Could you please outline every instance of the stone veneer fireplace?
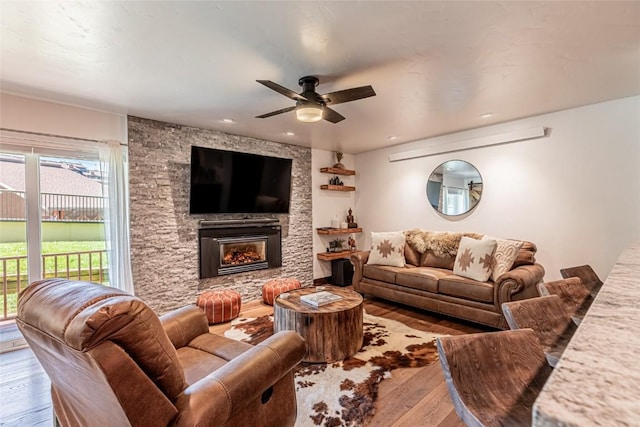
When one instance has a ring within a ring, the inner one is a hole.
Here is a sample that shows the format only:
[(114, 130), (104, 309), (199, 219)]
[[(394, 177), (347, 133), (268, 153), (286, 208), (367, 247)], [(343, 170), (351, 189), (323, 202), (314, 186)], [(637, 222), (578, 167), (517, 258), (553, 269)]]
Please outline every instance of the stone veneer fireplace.
[[(261, 287), (268, 280), (279, 277), (294, 277), (305, 285), (313, 282), (311, 156), (310, 148), (227, 134), (220, 132), (132, 117), (128, 117), (128, 137), (131, 250), (132, 268), (136, 294), (157, 312), (161, 314), (181, 306), (195, 303), (198, 294), (205, 289), (227, 288), (240, 292), (244, 302), (261, 298)], [(267, 155), (292, 159), (292, 181), (290, 213), (273, 215), (279, 222), (281, 237), (281, 265), (200, 279), (199, 274), (199, 229), (202, 221), (247, 220), (243, 215), (189, 215), (190, 150), (193, 145)]]

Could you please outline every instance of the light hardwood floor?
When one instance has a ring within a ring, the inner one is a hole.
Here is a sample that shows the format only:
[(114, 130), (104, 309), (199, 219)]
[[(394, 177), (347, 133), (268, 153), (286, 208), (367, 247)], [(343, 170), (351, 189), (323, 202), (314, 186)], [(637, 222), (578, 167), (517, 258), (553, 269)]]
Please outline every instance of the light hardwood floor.
[[(391, 378), (385, 380), (381, 383), (377, 405), (377, 412), (369, 426), (423, 426), (458, 427), (464, 425), (457, 416), (453, 408), (439, 363), (422, 368), (394, 370)], [(53, 417), (49, 392), (50, 382), (29, 348), (0, 354), (0, 426), (51, 426)], [(419, 310), (373, 298), (365, 298), (365, 310), (370, 314), (399, 321), (413, 328), (451, 335), (479, 332), (489, 330), (472, 324), (460, 322)], [(272, 308), (258, 300), (243, 304), (241, 313), (242, 317), (258, 317), (272, 312)], [(211, 326), (210, 330), (215, 333), (222, 333), (229, 328), (229, 323)]]

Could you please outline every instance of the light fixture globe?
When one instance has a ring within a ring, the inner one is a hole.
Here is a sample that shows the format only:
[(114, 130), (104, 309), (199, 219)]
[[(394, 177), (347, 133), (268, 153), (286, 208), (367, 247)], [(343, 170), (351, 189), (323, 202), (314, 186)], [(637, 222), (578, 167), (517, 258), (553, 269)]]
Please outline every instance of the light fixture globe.
[(296, 109), (296, 118), (300, 121), (309, 123), (313, 122), (317, 122), (323, 119), (323, 110), (321, 106), (317, 105), (304, 105)]

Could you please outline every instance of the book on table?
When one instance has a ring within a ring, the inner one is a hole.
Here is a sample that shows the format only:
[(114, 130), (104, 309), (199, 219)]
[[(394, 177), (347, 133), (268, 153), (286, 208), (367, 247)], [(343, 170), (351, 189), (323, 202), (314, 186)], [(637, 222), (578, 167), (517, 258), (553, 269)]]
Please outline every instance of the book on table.
[(329, 292), (325, 291), (317, 292), (301, 296), (300, 299), (303, 302), (316, 307), (322, 306), (342, 299), (342, 296)]

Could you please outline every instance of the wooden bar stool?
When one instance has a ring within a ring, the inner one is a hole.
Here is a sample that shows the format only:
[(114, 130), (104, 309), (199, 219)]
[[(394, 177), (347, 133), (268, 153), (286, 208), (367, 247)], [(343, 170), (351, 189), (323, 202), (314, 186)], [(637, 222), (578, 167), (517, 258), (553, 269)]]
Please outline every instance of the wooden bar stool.
[(576, 325), (572, 321), (570, 316), (560, 297), (556, 295), (550, 295), (541, 297), (503, 303), (502, 308), (505, 318), (511, 330), (529, 328), (535, 331), (542, 346), (549, 365), (555, 367), (566, 346), (576, 329)]
[(574, 267), (564, 268), (560, 270), (562, 277), (565, 279), (576, 277), (580, 278), (583, 284), (588, 288), (591, 294), (594, 299), (603, 284), (603, 283), (595, 272), (590, 265), (583, 265)]
[(492, 332), (437, 338), (437, 348), (448, 389), (458, 415), (467, 426), (520, 426), (531, 425), (533, 403), (551, 372), (538, 339), (534, 331), (530, 329), (521, 329), (514, 331)]
[(593, 300), (593, 298), (586, 287), (578, 277), (565, 279), (538, 284), (538, 289), (541, 296), (556, 295), (560, 297), (573, 320), (578, 326), (586, 313)]

